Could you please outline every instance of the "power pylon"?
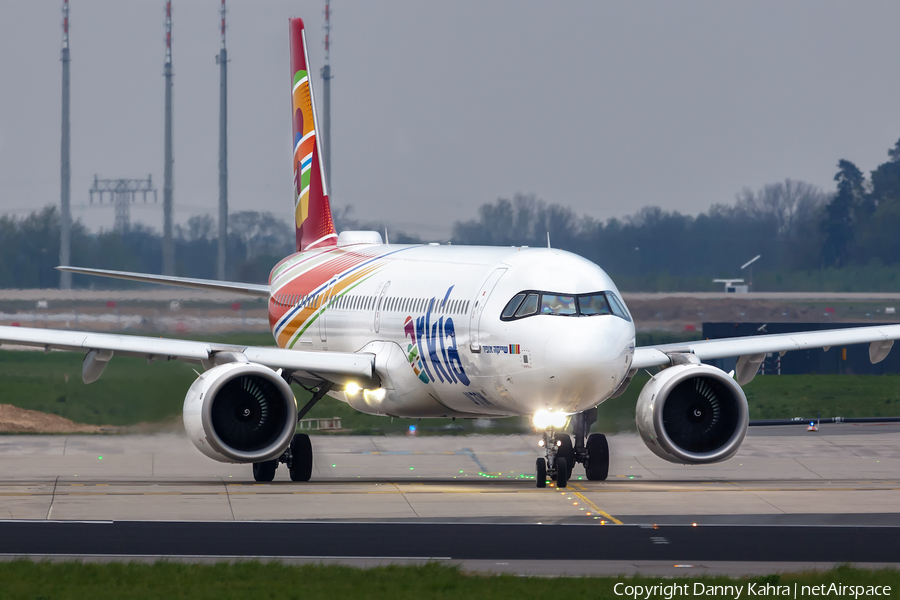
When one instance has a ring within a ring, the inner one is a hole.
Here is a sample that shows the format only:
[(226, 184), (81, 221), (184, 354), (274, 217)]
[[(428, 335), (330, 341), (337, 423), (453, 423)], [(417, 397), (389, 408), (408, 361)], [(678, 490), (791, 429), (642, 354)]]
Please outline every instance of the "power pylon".
[(130, 208), (132, 203), (136, 201), (137, 194), (142, 194), (144, 203), (146, 204), (148, 195), (152, 193), (154, 204), (157, 200), (157, 189), (153, 186), (151, 174), (147, 179), (106, 179), (100, 180), (96, 174), (90, 192), (90, 204), (93, 205), (94, 195), (98, 195), (99, 204), (103, 204), (104, 194), (108, 194), (110, 203), (115, 209), (115, 229), (121, 233), (126, 232), (130, 226)]

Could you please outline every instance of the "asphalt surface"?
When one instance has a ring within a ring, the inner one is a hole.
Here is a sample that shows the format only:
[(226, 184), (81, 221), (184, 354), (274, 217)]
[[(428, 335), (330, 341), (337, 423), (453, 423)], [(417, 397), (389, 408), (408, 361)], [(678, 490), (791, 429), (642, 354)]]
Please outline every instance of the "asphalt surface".
[(0, 436), (0, 560), (22, 556), (104, 561), (173, 559), (196, 561), (237, 560), (250, 557), (297, 562), (335, 562), (360, 566), (448, 559), (468, 570), (550, 575), (596, 575), (626, 573), (680, 575), (689, 564), (693, 572), (746, 575), (831, 567), (840, 563), (900, 566), (900, 425), (841, 425), (825, 425), (815, 434), (798, 427), (767, 427), (752, 429), (735, 459), (708, 466), (675, 465), (654, 457), (635, 434), (611, 436), (612, 462), (608, 482), (588, 482), (578, 468), (567, 489), (537, 489), (530, 475), (537, 449), (535, 436), (366, 437), (362, 436), (316, 436), (313, 481), (292, 483), (281, 468), (270, 485), (253, 482), (248, 465), (219, 464), (202, 456), (181, 435), (123, 436)]
[(478, 560), (573, 560), (739, 561), (900, 562), (900, 546), (895, 539), (900, 529), (889, 527), (769, 526), (669, 526), (424, 523), (146, 522), (0, 522), (0, 555), (59, 555), (239, 557), (319, 557)]

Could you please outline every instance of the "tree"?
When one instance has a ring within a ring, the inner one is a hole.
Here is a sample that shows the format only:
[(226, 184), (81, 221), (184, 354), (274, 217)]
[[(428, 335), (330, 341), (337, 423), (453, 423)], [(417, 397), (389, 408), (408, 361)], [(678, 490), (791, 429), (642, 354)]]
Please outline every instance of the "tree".
[(294, 251), (295, 237), (295, 231), (290, 224), (268, 212), (242, 211), (229, 216), (229, 226), (231, 233), (242, 241), (246, 250), (246, 260), (250, 260), (256, 256), (265, 254), (285, 256)]
[(849, 256), (850, 246), (853, 240), (854, 227), (854, 210), (864, 195), (864, 177), (861, 171), (851, 162), (843, 159), (838, 162), (838, 171), (834, 178), (837, 183), (837, 193), (826, 207), (826, 217), (822, 224), (822, 229), (825, 240), (822, 249), (825, 266), (832, 266), (841, 267), (845, 265)]

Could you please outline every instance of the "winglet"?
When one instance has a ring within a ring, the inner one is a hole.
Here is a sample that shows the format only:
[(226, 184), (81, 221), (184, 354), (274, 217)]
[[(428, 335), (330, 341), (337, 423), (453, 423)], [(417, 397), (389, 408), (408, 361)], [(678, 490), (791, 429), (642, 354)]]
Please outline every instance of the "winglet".
[(319, 130), (312, 87), (304, 25), (302, 19), (290, 19), (290, 43), (292, 83), (294, 196), (297, 251), (337, 245), (337, 236), (332, 218), (318, 132)]

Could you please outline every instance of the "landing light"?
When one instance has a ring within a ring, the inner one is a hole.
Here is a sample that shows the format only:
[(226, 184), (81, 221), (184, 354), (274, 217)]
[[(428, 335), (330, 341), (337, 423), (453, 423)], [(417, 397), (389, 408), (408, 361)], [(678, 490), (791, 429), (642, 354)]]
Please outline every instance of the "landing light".
[(385, 390), (382, 388), (374, 390), (364, 390), (364, 396), (366, 401), (371, 401), (380, 402), (384, 399), (385, 395)]
[(352, 395), (356, 395), (360, 390), (359, 385), (354, 382), (350, 382), (345, 386), (344, 390), (346, 394)]
[(533, 423), (536, 429), (541, 430), (547, 429), (548, 427), (561, 428), (565, 426), (567, 419), (567, 414), (561, 411), (553, 412), (544, 410), (540, 410), (533, 416)]

